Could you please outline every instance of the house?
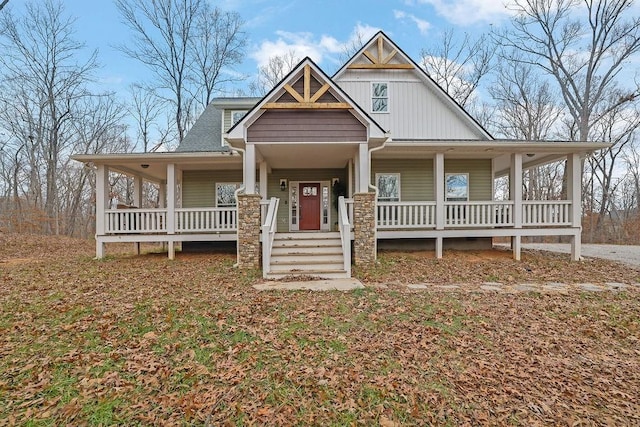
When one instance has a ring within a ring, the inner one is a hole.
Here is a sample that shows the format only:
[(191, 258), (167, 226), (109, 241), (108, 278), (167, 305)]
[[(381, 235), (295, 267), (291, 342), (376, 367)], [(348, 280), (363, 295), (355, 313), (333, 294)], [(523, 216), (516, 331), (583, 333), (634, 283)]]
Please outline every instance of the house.
[[(304, 274), (326, 277), (350, 277), (352, 261), (361, 266), (375, 262), (378, 244), (431, 244), (440, 258), (446, 245), (490, 245), (493, 237), (510, 237), (514, 258), (519, 259), (522, 236), (569, 236), (574, 261), (580, 258), (582, 158), (607, 144), (592, 143), (497, 140), (456, 103), (423, 70), (381, 31), (331, 77), (307, 57), (263, 98), (217, 98), (207, 107), (175, 152), (138, 154), (76, 155), (74, 159), (95, 165), (97, 177), (96, 216), (96, 256), (103, 257), (106, 242), (166, 241), (170, 258), (174, 257), (175, 243), (206, 241), (236, 241), (239, 268), (262, 268), (265, 277)], [(567, 200), (523, 200), (523, 169), (566, 158), (568, 171)], [(109, 171), (119, 171), (135, 178), (135, 206), (139, 206), (143, 179), (160, 184), (160, 207), (153, 209), (107, 209)], [(509, 176), (510, 200), (494, 201), (494, 179)]]

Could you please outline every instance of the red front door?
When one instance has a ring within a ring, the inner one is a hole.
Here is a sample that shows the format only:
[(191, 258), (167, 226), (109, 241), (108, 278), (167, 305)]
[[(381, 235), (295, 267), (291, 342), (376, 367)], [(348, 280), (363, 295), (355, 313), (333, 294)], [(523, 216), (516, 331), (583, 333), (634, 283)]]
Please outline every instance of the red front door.
[(300, 183), (299, 186), (300, 203), (299, 222), (299, 230), (320, 230), (320, 183)]

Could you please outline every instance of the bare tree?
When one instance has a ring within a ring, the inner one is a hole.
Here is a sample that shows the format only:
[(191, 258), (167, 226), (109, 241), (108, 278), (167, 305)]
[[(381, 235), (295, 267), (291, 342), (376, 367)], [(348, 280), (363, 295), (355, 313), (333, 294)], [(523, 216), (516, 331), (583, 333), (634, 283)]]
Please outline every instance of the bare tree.
[(241, 81), (245, 77), (232, 72), (232, 68), (243, 60), (246, 43), (246, 34), (242, 31), (243, 21), (238, 13), (223, 11), (216, 7), (212, 9), (206, 1), (199, 12), (196, 24), (196, 36), (190, 39), (192, 60), (191, 65), (192, 76), (195, 87), (200, 96), (197, 96), (201, 108), (205, 108), (211, 101), (215, 93), (223, 84)]
[(366, 41), (364, 33), (358, 27), (355, 32), (351, 38), (343, 47), (343, 49), (339, 56), (340, 63), (345, 63), (353, 57), (363, 46)]
[(429, 76), (435, 80), (451, 97), (464, 107), (470, 104), (473, 96), (481, 81), (491, 69), (494, 50), (490, 43), (490, 39), (484, 35), (473, 41), (467, 33), (461, 41), (455, 38), (453, 30), (448, 30), (443, 33), (441, 38), (435, 39), (429, 47), (423, 49), (421, 53), (423, 67)]
[(640, 49), (640, 17), (627, 18), (631, 13), (632, 0), (597, 0), (580, 2), (573, 0), (516, 0), (514, 8), (517, 14), (513, 21), (513, 29), (497, 35), (501, 44), (522, 52), (521, 61), (537, 66), (555, 79), (568, 111), (576, 125), (577, 131), (575, 138), (580, 141), (591, 140), (591, 130), (598, 121), (617, 108), (634, 100), (640, 94), (639, 87), (621, 88), (619, 78), (624, 66)]
[(267, 64), (259, 68), (259, 74), (256, 80), (251, 83), (249, 89), (251, 94), (263, 96), (274, 87), (302, 60), (292, 48), (284, 54), (270, 57)]
[(156, 96), (152, 90), (144, 87), (139, 84), (135, 84), (130, 87), (131, 99), (131, 104), (129, 107), (129, 112), (136, 122), (137, 128), (136, 130), (138, 143), (141, 143), (144, 152), (148, 152), (152, 141), (152, 133), (157, 131), (156, 122), (161, 113), (164, 101)]
[[(133, 33), (132, 44), (120, 46), (121, 50), (130, 57), (146, 65), (155, 77), (154, 87), (160, 97), (166, 93), (165, 99), (170, 103), (178, 142), (182, 141), (189, 126), (195, 118), (196, 103), (206, 104), (222, 83), (231, 79), (221, 78), (224, 67), (236, 64), (240, 61), (245, 43), (245, 34), (240, 30), (242, 23), (237, 14), (221, 12), (217, 9), (211, 10), (207, 1), (201, 0), (156, 0), (152, 2), (145, 0), (116, 0), (115, 3), (125, 23)], [(199, 101), (199, 94), (203, 95)]]
[(0, 10), (2, 10), (7, 4), (9, 0), (2, 0), (2, 2), (0, 2)]
[(17, 17), (10, 13), (3, 15), (1, 23), (5, 30), (0, 46), (4, 52), (0, 57), (3, 81), (1, 94), (3, 106), (3, 127), (10, 130), (15, 144), (26, 145), (24, 152), (28, 158), (29, 172), (29, 192), (36, 207), (43, 209), (46, 216), (58, 232), (58, 200), (59, 192), (55, 177), (63, 151), (69, 147), (74, 136), (72, 122), (77, 103), (88, 95), (86, 86), (96, 65), (94, 52), (85, 62), (80, 60), (80, 52), (85, 46), (73, 39), (73, 20), (65, 15), (62, 3), (54, 0), (47, 0), (42, 3), (27, 3), (25, 15)]
[(587, 188), (591, 189), (587, 193), (591, 200), (591, 207), (597, 213), (596, 217), (595, 232), (601, 232), (605, 218), (612, 215), (616, 201), (617, 185), (622, 182), (615, 176), (616, 168), (627, 152), (627, 147), (632, 147), (633, 143), (637, 138), (640, 125), (640, 112), (637, 107), (632, 109), (630, 105), (623, 106), (619, 105), (614, 109), (607, 112), (592, 128), (592, 132), (595, 139), (612, 143), (611, 147), (600, 152), (595, 156), (588, 159), (588, 176)]

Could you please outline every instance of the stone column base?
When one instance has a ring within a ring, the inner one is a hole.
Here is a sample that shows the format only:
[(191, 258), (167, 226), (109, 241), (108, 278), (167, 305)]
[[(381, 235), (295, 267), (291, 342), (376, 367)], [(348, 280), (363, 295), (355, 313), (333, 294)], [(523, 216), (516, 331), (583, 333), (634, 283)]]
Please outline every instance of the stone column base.
[(260, 268), (260, 258), (261, 252), (260, 243), (261, 221), (261, 210), (260, 206), (261, 196), (256, 194), (238, 194), (237, 216), (238, 232), (237, 230), (238, 267), (242, 269), (256, 269)]
[(354, 259), (355, 265), (361, 266), (375, 264), (377, 252), (376, 227), (376, 197), (375, 193), (357, 193), (353, 195), (354, 203)]

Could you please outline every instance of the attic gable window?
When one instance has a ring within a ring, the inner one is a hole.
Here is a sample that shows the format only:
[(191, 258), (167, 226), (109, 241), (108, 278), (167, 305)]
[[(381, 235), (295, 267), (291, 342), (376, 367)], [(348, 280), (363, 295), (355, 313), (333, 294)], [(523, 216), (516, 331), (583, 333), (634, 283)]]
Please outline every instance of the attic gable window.
[(372, 82), (372, 112), (377, 113), (387, 113), (389, 110), (388, 87), (388, 83), (384, 82)]
[(231, 111), (231, 126), (235, 125), (238, 122), (242, 119), (247, 112), (247, 110), (235, 110)]

